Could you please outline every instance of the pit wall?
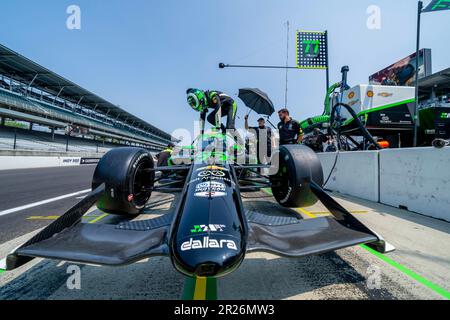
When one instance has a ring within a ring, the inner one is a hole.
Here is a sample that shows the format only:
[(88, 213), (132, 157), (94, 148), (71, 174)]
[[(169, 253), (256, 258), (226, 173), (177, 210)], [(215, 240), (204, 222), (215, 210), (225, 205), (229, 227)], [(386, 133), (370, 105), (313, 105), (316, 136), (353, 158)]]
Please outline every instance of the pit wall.
[[(384, 204), (407, 209), (411, 211), (450, 222), (450, 147), (441, 149), (431, 148), (391, 149), (379, 151), (347, 152), (339, 153), (337, 164), (325, 188), (341, 193)], [(318, 155), (323, 167), (325, 180), (327, 178), (336, 158), (336, 153), (324, 153)]]
[(79, 166), (81, 163), (81, 157), (53, 157), (31, 156), (0, 156), (0, 170), (24, 169), (39, 168), (53, 167), (70, 166)]
[[(36, 151), (26, 150), (0, 150), (0, 171), (4, 170), (25, 169), (71, 166), (88, 165), (96, 165), (104, 154), (102, 153), (67, 152)], [(150, 152), (153, 157), (156, 153)]]
[(0, 170), (27, 169), (52, 167), (75, 166), (91, 164), (95, 164), (101, 158), (103, 154), (95, 153), (74, 153), (38, 151), (24, 150), (0, 150)]

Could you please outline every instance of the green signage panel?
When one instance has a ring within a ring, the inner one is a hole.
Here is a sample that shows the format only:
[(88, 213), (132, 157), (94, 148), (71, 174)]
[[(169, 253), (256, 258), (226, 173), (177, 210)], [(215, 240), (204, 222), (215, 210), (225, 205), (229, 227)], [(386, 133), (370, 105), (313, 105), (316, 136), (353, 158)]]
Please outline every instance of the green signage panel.
[(423, 8), (423, 12), (431, 12), (445, 10), (450, 10), (450, 0), (432, 0), (430, 4), (424, 9)]
[(310, 69), (328, 69), (327, 46), (327, 36), (326, 32), (310, 31), (297, 31), (297, 68)]

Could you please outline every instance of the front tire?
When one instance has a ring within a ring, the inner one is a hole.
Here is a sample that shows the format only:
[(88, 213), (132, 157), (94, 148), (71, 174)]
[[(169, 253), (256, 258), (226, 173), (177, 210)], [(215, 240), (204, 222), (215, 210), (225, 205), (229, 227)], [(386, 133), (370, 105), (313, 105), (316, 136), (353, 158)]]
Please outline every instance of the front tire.
[[(323, 172), (321, 164), (315, 152), (303, 145), (286, 145), (280, 147), (279, 151), (273, 155), (278, 158), (278, 172), (270, 177), (272, 185), (272, 192), (274, 197), (281, 206), (291, 208), (306, 207), (311, 206), (318, 201), (310, 189), (309, 185), (311, 180), (320, 186), (323, 186)], [(272, 164), (277, 162), (272, 158)]]
[(149, 152), (144, 149), (138, 148), (126, 147), (113, 149), (103, 156), (95, 169), (92, 185), (93, 190), (103, 183), (105, 183), (105, 193), (97, 203), (97, 207), (101, 210), (107, 213), (123, 215), (137, 215), (141, 213), (149, 199), (151, 195), (151, 188), (154, 182), (154, 172), (147, 170), (154, 168), (154, 162), (152, 157)]

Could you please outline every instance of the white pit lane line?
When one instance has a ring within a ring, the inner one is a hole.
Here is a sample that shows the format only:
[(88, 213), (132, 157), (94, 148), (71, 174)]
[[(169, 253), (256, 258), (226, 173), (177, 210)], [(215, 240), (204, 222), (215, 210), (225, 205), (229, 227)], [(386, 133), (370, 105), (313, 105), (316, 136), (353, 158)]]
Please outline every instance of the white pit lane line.
[(73, 197), (90, 192), (91, 190), (92, 189), (88, 189), (80, 191), (74, 193), (63, 195), (49, 199), (36, 202), (22, 206), (2, 211), (0, 211), (0, 216), (8, 215), (9, 214), (20, 211), (38, 206), (49, 203), (68, 198)]

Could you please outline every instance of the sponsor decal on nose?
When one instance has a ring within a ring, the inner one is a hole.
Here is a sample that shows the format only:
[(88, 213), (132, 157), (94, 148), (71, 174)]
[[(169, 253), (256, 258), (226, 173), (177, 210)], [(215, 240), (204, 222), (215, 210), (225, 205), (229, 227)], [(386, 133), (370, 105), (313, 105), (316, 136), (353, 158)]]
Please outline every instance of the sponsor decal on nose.
[(205, 249), (221, 249), (225, 248), (236, 251), (238, 250), (235, 241), (231, 240), (223, 239), (213, 239), (208, 236), (204, 236), (201, 240), (195, 240), (191, 238), (187, 241), (183, 242), (180, 247), (181, 251), (187, 251)]

